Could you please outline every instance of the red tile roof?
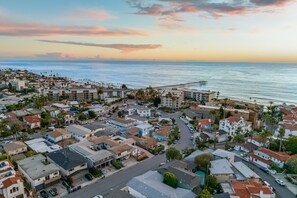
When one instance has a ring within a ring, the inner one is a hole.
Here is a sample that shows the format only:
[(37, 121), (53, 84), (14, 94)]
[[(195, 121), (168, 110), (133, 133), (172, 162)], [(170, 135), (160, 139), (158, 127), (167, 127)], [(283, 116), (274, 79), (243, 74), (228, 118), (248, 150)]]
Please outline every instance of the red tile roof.
[(282, 124), (282, 126), (286, 129), (293, 131), (297, 131), (297, 122), (291, 124), (289, 123)]
[(241, 198), (248, 198), (252, 197), (252, 195), (258, 194), (262, 191), (263, 194), (270, 195), (274, 193), (269, 189), (269, 187), (259, 182), (231, 182), (230, 184), (234, 190), (236, 192), (232, 194)]
[(253, 153), (250, 153), (249, 156), (262, 162), (268, 165), (271, 165), (273, 162), (271, 160), (267, 160), (263, 158), (262, 158), (257, 155)]
[(10, 186), (14, 184), (18, 183), (18, 180), (22, 182), (24, 181), (19, 177), (12, 177), (10, 178), (9, 178), (5, 180), (1, 183), (3, 183), (3, 185), (2, 189), (8, 188)]
[(277, 152), (264, 148), (259, 148), (258, 151), (260, 151), (272, 157), (281, 161), (285, 161), (289, 159), (290, 157), (290, 155), (285, 152)]
[(34, 116), (25, 116), (23, 119), (29, 123), (31, 123), (29, 124), (33, 123), (41, 122), (41, 119), (36, 115), (32, 115)]
[(232, 116), (226, 119), (231, 123), (238, 122), (240, 121), (240, 117), (236, 116)]

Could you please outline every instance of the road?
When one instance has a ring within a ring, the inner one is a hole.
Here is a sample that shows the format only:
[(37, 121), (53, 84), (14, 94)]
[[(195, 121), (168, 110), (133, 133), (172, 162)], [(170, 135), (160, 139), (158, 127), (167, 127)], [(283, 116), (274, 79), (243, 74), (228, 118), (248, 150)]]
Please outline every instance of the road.
[[(105, 196), (112, 192), (114, 190), (120, 189), (126, 186), (127, 182), (136, 176), (143, 174), (148, 171), (157, 169), (160, 163), (166, 161), (165, 154), (161, 155), (157, 155), (143, 161), (127, 169), (122, 170), (110, 176), (103, 179), (99, 180), (95, 183), (85, 187), (73, 193), (66, 195), (65, 197), (78, 198), (85, 197), (83, 198), (93, 197), (99, 194)], [(172, 114), (168, 114), (164, 113), (161, 117), (170, 117), (175, 119), (176, 123), (179, 127), (181, 132), (180, 139), (176, 145), (172, 145), (177, 148), (181, 151), (184, 147), (193, 147), (192, 142), (190, 139), (192, 135), (189, 129), (182, 120), (179, 119), (179, 113)]]
[(236, 157), (236, 161), (241, 161), (247, 165), (256, 173), (260, 176), (263, 181), (267, 181), (275, 190), (277, 197), (284, 198), (296, 198), (296, 196), (290, 191), (285, 187), (283, 187), (277, 184), (275, 181), (274, 177), (273, 177), (270, 175), (259, 169), (258, 167), (251, 163), (245, 161), (238, 157)]

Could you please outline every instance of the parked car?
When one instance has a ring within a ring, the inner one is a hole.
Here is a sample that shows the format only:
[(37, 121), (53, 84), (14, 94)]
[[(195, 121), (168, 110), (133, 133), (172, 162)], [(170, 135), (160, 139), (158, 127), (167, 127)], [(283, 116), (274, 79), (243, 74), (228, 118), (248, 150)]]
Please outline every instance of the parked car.
[(44, 198), (48, 198), (49, 197), (48, 193), (44, 190), (43, 189), (40, 193), (41, 197)]
[(274, 175), (278, 172), (276, 170), (269, 169), (270, 174)]
[(91, 174), (87, 173), (86, 175), (85, 173), (85, 178), (89, 180), (89, 181), (93, 180), (93, 176)]
[(49, 190), (49, 194), (51, 194), (53, 196), (57, 196), (58, 195), (57, 190), (56, 188), (52, 188)]
[(165, 162), (163, 162), (158, 165), (161, 166), (165, 165)]
[(103, 198), (103, 196), (101, 195), (97, 195), (92, 198)]
[(266, 168), (264, 167), (260, 167), (258, 168), (268, 174), (269, 172), (270, 171)]
[(275, 179), (275, 182), (279, 184), (281, 186), (285, 186), (285, 184), (282, 180), (278, 179)]

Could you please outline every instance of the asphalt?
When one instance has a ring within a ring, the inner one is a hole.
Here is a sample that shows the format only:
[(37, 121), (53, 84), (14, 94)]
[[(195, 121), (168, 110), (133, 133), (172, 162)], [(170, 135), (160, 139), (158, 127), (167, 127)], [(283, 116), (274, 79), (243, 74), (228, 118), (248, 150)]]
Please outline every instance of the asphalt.
[(290, 191), (285, 187), (281, 186), (275, 182), (275, 178), (269, 174), (263, 171), (253, 164), (245, 161), (238, 157), (236, 157), (236, 161), (241, 161), (247, 165), (256, 173), (260, 176), (263, 181), (267, 181), (275, 190), (276, 196), (280, 198), (296, 198), (296, 196)]
[[(161, 155), (157, 155), (143, 161), (127, 169), (120, 170), (120, 171), (110, 176), (100, 180), (73, 193), (64, 196), (68, 198), (91, 198), (96, 195), (100, 195), (105, 196), (109, 194), (113, 191), (125, 187), (129, 180), (136, 176), (143, 174), (150, 170), (154, 170), (158, 168), (159, 164), (166, 161), (165, 154)], [(182, 120), (179, 119), (180, 113), (170, 114), (163, 113), (161, 117), (170, 117), (175, 119), (178, 126), (179, 126), (181, 134), (180, 135), (180, 139), (177, 144), (171, 146), (177, 147), (180, 151), (186, 147), (190, 148), (193, 147), (192, 141), (190, 139), (192, 135), (189, 129)]]

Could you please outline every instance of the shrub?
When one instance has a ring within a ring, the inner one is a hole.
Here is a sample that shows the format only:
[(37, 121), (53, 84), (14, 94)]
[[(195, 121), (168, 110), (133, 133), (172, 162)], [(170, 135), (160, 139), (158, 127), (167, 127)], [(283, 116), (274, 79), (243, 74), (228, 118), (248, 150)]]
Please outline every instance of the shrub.
[(116, 169), (118, 169), (122, 168), (121, 164), (116, 160), (112, 160), (111, 163)]
[(163, 175), (163, 182), (168, 185), (174, 188), (176, 188), (178, 183), (178, 181), (176, 175), (173, 175), (175, 174), (169, 172), (165, 172)]

